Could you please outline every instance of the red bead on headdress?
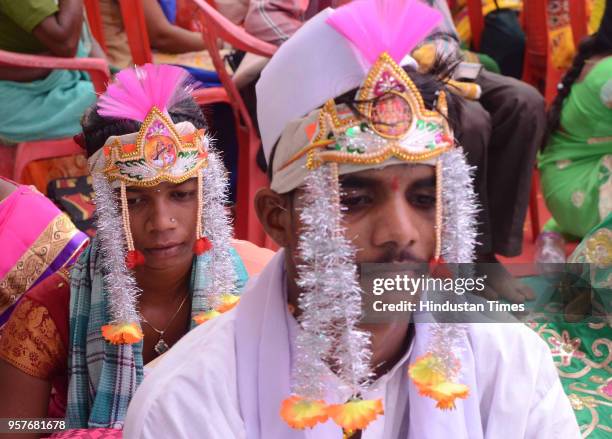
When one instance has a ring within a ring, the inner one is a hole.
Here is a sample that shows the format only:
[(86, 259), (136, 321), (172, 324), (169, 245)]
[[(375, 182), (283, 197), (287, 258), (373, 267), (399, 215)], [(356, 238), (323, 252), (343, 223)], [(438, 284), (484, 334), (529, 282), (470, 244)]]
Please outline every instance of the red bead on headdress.
[(193, 247), (193, 251), (196, 255), (200, 255), (207, 252), (211, 249), (212, 249), (212, 244), (208, 238), (204, 237), (197, 239)]

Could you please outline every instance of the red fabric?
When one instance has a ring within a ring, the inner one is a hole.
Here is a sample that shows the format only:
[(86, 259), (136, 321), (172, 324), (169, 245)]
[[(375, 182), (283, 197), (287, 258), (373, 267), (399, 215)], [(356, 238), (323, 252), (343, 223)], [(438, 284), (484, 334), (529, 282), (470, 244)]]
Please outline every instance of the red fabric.
[[(69, 311), (70, 289), (69, 282), (56, 272), (30, 290), (24, 296), (46, 308), (54, 322), (67, 355), (69, 351)], [(68, 359), (66, 356), (64, 366), (61, 372), (57, 376), (52, 379), (52, 392), (49, 403), (48, 416), (55, 418), (64, 418), (67, 401), (68, 379)]]
[(0, 144), (0, 176), (12, 177), (14, 172), (14, 165), (15, 153), (16, 147)]
[(96, 428), (92, 429), (79, 429), (67, 430), (63, 432), (54, 434), (51, 436), (52, 438), (71, 439), (83, 438), (96, 439), (117, 439), (122, 438), (122, 430), (103, 428)]
[(58, 274), (54, 273), (26, 293), (26, 297), (45, 307), (54, 321), (58, 331), (66, 352), (69, 350), (69, 312), (70, 290), (69, 282), (65, 278)]

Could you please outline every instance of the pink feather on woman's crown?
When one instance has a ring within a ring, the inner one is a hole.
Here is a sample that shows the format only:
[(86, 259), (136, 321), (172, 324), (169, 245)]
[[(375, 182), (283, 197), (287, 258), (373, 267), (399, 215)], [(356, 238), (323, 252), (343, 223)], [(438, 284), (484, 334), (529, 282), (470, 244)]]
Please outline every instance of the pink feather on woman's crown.
[(442, 18), (441, 13), (417, 0), (355, 0), (345, 6), (340, 7), (327, 19), (327, 23), (351, 42), (362, 54), (369, 63), (373, 64), (383, 52), (386, 52), (398, 63), (418, 45), (438, 24)]
[(128, 119), (143, 122), (147, 115), (154, 106), (165, 112), (176, 102), (189, 97), (191, 89), (188, 84), (189, 74), (182, 68), (170, 65), (162, 65), (146, 64), (141, 67), (125, 69), (117, 74), (114, 81), (100, 98), (98, 104), (98, 114), (105, 117)]

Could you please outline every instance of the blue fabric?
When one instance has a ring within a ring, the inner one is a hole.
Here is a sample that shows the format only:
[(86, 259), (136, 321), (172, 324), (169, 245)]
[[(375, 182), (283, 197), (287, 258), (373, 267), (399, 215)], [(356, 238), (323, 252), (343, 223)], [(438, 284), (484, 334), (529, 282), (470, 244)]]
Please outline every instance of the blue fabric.
[[(98, 240), (94, 238), (90, 246), (82, 253), (71, 273), (70, 324), (69, 383), (66, 419), (68, 428), (122, 428), (129, 403), (144, 375), (142, 350), (143, 342), (130, 345), (113, 345), (104, 340), (101, 333), (101, 327), (109, 323), (109, 298), (103, 280), (103, 265)], [(204, 274), (211, 257), (209, 252), (194, 258), (191, 283), (192, 299), (192, 316), (207, 310), (204, 289), (208, 281)], [(238, 253), (231, 247), (231, 254), (237, 279), (236, 287), (238, 291), (242, 290), (248, 279), (248, 273)], [(197, 326), (192, 319), (191, 328)]]
[[(81, 131), (80, 120), (85, 110), (96, 101), (96, 96), (93, 86), (87, 74), (79, 71), (59, 70), (53, 70), (45, 79), (28, 82), (0, 81), (0, 140), (10, 143), (71, 137)], [(84, 44), (80, 43), (77, 57), (83, 57), (87, 54)]]
[(176, 20), (177, 9), (176, 0), (157, 0), (162, 9), (164, 14), (170, 23), (175, 24)]
[(222, 86), (218, 75), (215, 71), (211, 71), (183, 65), (177, 64), (177, 66), (181, 67), (191, 74), (191, 75), (198, 83), (198, 88), (204, 88)]

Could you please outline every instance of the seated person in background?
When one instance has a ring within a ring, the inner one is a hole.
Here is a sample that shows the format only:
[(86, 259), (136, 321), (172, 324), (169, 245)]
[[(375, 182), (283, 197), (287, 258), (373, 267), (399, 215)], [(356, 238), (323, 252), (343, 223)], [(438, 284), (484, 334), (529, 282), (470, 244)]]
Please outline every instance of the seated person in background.
[[(178, 58), (174, 61), (166, 54), (178, 54), (190, 52), (200, 52), (206, 49), (200, 32), (189, 30), (175, 24), (176, 18), (176, 2), (172, 0), (142, 0), (146, 27), (151, 47), (154, 51), (153, 55), (156, 63), (160, 62), (181, 64), (179, 60), (187, 60), (188, 58)], [(100, 0), (100, 5), (105, 39), (110, 63), (119, 68), (124, 68), (133, 65), (124, 24), (118, 0)], [(214, 70), (206, 53), (199, 55), (203, 62), (198, 67)], [(155, 58), (161, 54), (161, 61)]]
[(44, 196), (27, 186), (22, 186), (0, 177), (0, 250), (0, 313), (0, 328), (4, 325), (24, 294), (32, 288), (60, 270), (64, 270), (74, 262), (78, 253), (87, 243), (87, 236), (76, 229), (67, 216), (60, 211)]
[[(243, 25), (249, 8), (250, 0), (215, 0), (215, 5), (217, 10), (223, 15), (235, 24), (239, 25)], [(179, 4), (181, 1), (185, 4), (185, 0), (179, 0)]]
[[(412, 323), (406, 315), (377, 324), (364, 322), (358, 263), (439, 262), (472, 262), (475, 244), (475, 195), (463, 151), (454, 144), (458, 97), (451, 96), (440, 73), (447, 68), (442, 61), (428, 74), (417, 73), (415, 59), (403, 58), (441, 18), (436, 11), (414, 0), (364, 0), (335, 10), (327, 9), (309, 21), (276, 52), (257, 83), (259, 122), (272, 183), (256, 195), (256, 210), (265, 230), (281, 248), (256, 280), (252, 281), (235, 309), (191, 332), (166, 356), (138, 390), (129, 407), (124, 434), (131, 439), (167, 437), (240, 439), (347, 438), (375, 439), (438, 438), (580, 438), (580, 433), (545, 343), (523, 324), (448, 325), (441, 323)], [(399, 32), (413, 24), (418, 16), (420, 34)]]
[[(549, 111), (548, 139), (539, 157), (542, 190), (547, 206), (553, 217), (546, 225), (542, 239), (552, 238), (551, 233), (562, 234), (575, 239), (582, 239), (587, 232), (606, 218), (612, 211), (612, 1), (608, 0), (604, 16), (599, 30), (582, 43), (571, 67), (563, 78), (560, 90)], [(550, 250), (564, 259), (564, 249), (560, 245), (557, 251)], [(563, 242), (557, 239), (549, 242)]]
[[(70, 281), (61, 276), (51, 276), (29, 292), (12, 314), (0, 337), (0, 412), (1, 418), (38, 418), (65, 415), (69, 428), (105, 427), (121, 428), (129, 400), (144, 377), (146, 365), (164, 353), (180, 338), (199, 323), (215, 316), (234, 305), (247, 278), (257, 272), (269, 259), (271, 252), (242, 241), (231, 241), (232, 229), (226, 213), (226, 175), (220, 159), (211, 145), (201, 111), (192, 99), (185, 84), (187, 75), (180, 67), (148, 65), (139, 70), (127, 69), (117, 75), (116, 80), (83, 119), (84, 142), (88, 152), (96, 203), (97, 233), (70, 272)], [(162, 89), (166, 94), (151, 95), (151, 91)]]
[[(95, 101), (93, 86), (86, 75), (79, 71), (55, 70), (3, 66), (0, 70), (0, 143), (13, 143), (34, 140), (70, 137), (79, 132), (79, 121), (85, 109)], [(83, 23), (83, 9), (82, 0), (1, 0), (0, 5), (0, 49), (18, 53), (51, 55), (62, 57), (88, 57), (92, 50), (91, 43), (88, 48), (80, 40)]]

